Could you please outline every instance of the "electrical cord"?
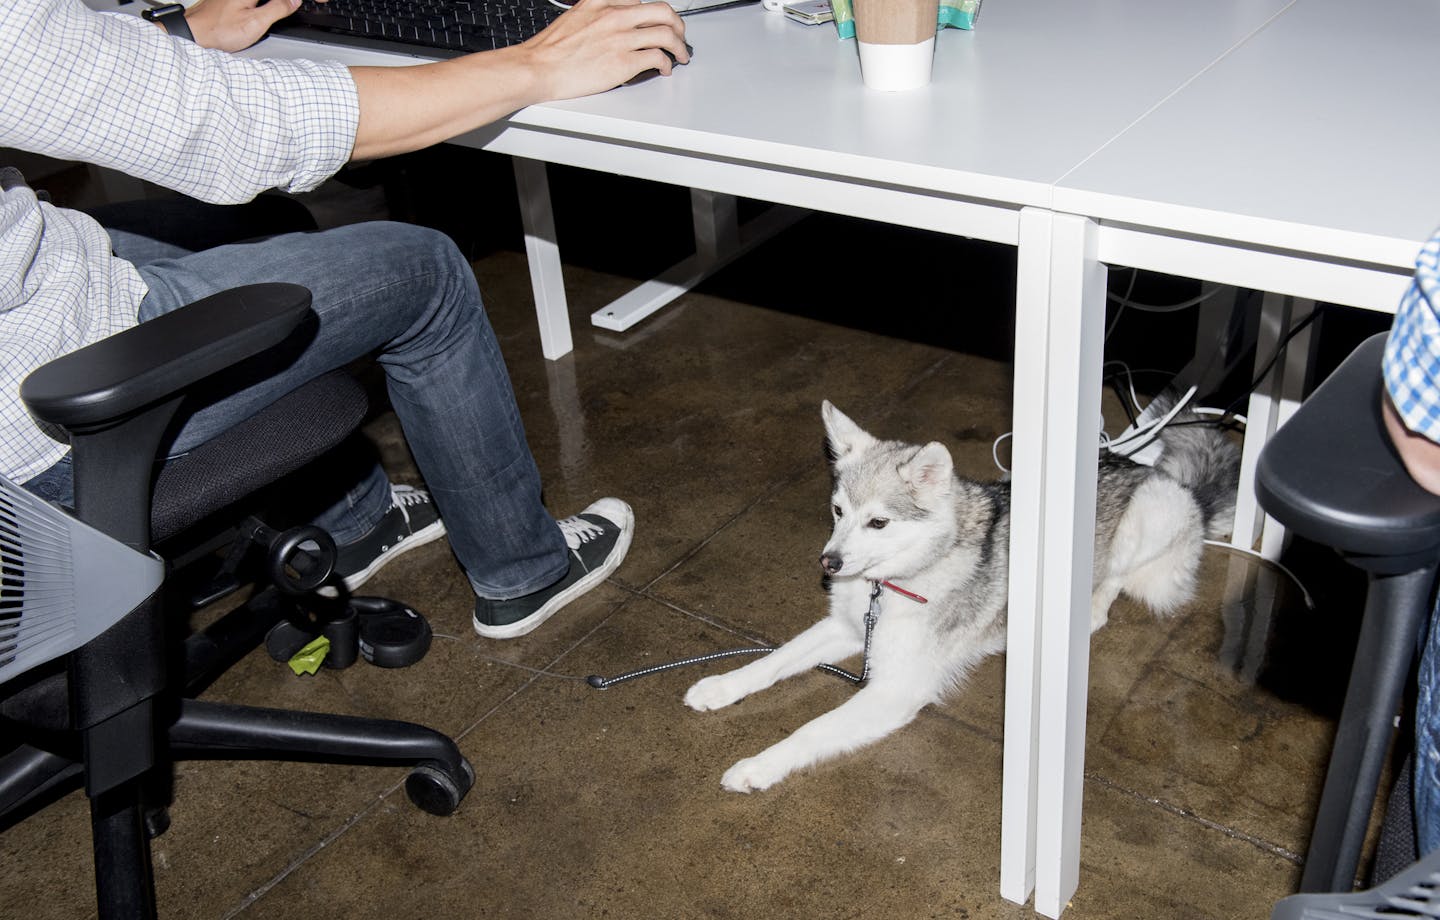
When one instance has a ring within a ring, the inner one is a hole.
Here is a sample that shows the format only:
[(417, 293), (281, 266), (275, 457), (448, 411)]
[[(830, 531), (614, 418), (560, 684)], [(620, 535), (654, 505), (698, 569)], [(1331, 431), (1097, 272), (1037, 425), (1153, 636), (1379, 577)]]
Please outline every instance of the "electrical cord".
[(1001, 462), (999, 455), (999, 447), (1001, 443), (1012, 436), (1012, 432), (1005, 432), (992, 442), (992, 459), (995, 464), (1001, 471), (1003, 475), (1008, 477), (1012, 471)]
[(1146, 304), (1128, 299), (1128, 294), (1124, 299), (1112, 294), (1106, 294), (1112, 301), (1145, 312), (1164, 313), (1177, 312), (1196, 306), (1217, 295), (1220, 291), (1224, 290), (1224, 286), (1217, 286), (1209, 290), (1186, 300), (1171, 304)]
[(1194, 297), (1172, 304), (1152, 304), (1133, 300), (1131, 296), (1137, 283), (1140, 270), (1132, 268), (1129, 282), (1124, 294), (1120, 295), (1107, 291), (1107, 301), (1119, 306), (1104, 334), (1104, 340), (1108, 341), (1126, 308), (1161, 314), (1177, 312), (1195, 307), (1215, 296), (1225, 288), (1221, 286), (1216, 286)]
[[(1186, 407), (1197, 391), (1197, 387), (1192, 385), (1160, 419), (1146, 425), (1127, 435), (1123, 435), (1115, 440), (1104, 439), (1104, 446), (1110, 450), (1129, 456), (1153, 441), (1174, 418)], [(1119, 450), (1127, 446), (1129, 450)]]
[[(1105, 361), (1102, 367), (1102, 373), (1106, 367), (1118, 366), (1123, 370), (1123, 374), (1127, 384), (1129, 403), (1125, 404), (1123, 391), (1119, 394), (1122, 398), (1122, 403), (1132, 424), (1137, 420), (1140, 409), (1140, 401), (1135, 389), (1133, 373), (1125, 362), (1118, 360)], [(1116, 374), (1105, 378), (1107, 382), (1119, 381), (1120, 375)], [(1169, 371), (1157, 371), (1157, 373), (1170, 373)]]
[(1120, 304), (1109, 326), (1105, 331), (1103, 341), (1107, 341), (1117, 326), (1126, 306), (1132, 303), (1129, 299), (1137, 282), (1139, 273), (1139, 269), (1132, 269), (1129, 284), (1123, 297), (1116, 297), (1107, 290), (1107, 299)]
[(1317, 608), (1313, 598), (1299, 578), (1288, 568), (1278, 561), (1266, 558), (1259, 552), (1217, 540), (1205, 539), (1204, 544), (1216, 547), (1242, 555), (1250, 556), (1258, 560), (1263, 564), (1277, 569), (1287, 576), (1301, 592), (1303, 600), (1308, 610), (1313, 611)]
[[(1210, 407), (1195, 407), (1191, 411), (1198, 415), (1217, 417), (1222, 420), (1219, 424), (1223, 427), (1232, 427), (1232, 423), (1237, 423), (1240, 428), (1248, 427), (1248, 419), (1243, 415), (1222, 409)], [(1198, 421), (1189, 423), (1177, 423), (1180, 424), (1204, 424)]]
[(1321, 311), (1317, 308), (1289, 330), (1278, 342), (1271, 357), (1243, 394), (1235, 399), (1227, 408), (1227, 412), (1233, 410), (1244, 400), (1248, 399), (1271, 372), (1292, 339), (1318, 318)]

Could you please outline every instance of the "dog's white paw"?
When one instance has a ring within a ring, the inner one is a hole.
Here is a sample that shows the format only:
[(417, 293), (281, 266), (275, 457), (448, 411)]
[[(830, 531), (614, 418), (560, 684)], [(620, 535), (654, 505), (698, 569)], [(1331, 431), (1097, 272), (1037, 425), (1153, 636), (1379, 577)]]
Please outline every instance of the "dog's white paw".
[(730, 705), (742, 697), (745, 693), (736, 689), (734, 681), (727, 675), (714, 675), (700, 680), (689, 689), (684, 698), (685, 704), (696, 711), (709, 711)]
[(728, 769), (722, 777), (722, 787), (728, 791), (746, 793), (765, 790), (779, 782), (789, 772), (783, 766), (762, 754), (741, 760)]

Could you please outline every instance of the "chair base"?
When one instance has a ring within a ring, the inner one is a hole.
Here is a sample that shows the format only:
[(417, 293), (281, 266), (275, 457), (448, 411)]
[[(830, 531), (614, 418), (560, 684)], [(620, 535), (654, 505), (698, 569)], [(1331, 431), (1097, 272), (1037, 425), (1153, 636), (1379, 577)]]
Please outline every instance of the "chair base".
[(1403, 575), (1389, 576), (1371, 574), (1365, 610), (1352, 670), (1304, 866), (1300, 892), (1347, 891), (1354, 889), (1359, 860), (1401, 699), (1431, 609), (1430, 596), (1436, 573), (1435, 564)]

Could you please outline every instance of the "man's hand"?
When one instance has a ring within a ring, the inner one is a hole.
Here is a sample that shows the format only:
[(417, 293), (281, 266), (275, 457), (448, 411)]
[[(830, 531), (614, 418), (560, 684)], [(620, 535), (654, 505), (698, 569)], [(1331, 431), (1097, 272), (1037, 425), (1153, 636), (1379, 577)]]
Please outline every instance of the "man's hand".
[(540, 81), (540, 99), (545, 101), (572, 98), (610, 90), (652, 69), (668, 77), (674, 63), (687, 64), (690, 58), (684, 42), (685, 23), (667, 3), (632, 0), (579, 0), (572, 9), (519, 48), (527, 53)]
[(301, 4), (299, 0), (200, 0), (187, 9), (186, 20), (197, 43), (204, 47), (236, 52), (248, 48), (263, 37), (272, 24), (289, 15)]
[[(366, 160), (426, 147), (491, 123), (531, 104), (577, 97), (610, 90), (651, 69), (668, 76), (674, 63), (689, 63), (690, 57), (684, 42), (685, 24), (667, 3), (632, 0), (581, 0), (538, 35), (522, 44), (419, 65), (396, 67), (351, 67), (360, 103), (360, 118), (351, 159)], [(208, 3), (240, 0), (203, 0)]]

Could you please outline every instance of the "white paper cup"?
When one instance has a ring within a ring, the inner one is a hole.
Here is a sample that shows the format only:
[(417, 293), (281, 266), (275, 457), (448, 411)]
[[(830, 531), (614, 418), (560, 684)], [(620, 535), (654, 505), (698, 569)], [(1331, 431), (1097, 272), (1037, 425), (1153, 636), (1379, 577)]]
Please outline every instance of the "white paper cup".
[(871, 89), (890, 92), (915, 89), (927, 85), (931, 79), (935, 42), (933, 35), (924, 41), (913, 44), (882, 44), (857, 41), (863, 81)]

